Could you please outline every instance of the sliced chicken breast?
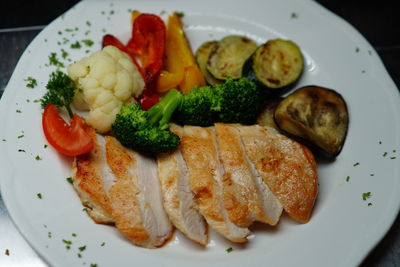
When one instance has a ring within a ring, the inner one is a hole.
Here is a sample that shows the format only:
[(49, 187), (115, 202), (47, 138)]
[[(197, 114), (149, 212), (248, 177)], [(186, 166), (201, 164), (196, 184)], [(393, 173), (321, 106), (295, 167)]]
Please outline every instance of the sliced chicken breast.
[(157, 165), (155, 159), (147, 157), (124, 147), (113, 137), (107, 136), (106, 143), (107, 161), (116, 178), (115, 184), (110, 187), (108, 192), (117, 228), (135, 244), (147, 248), (154, 248), (162, 246), (171, 236), (173, 228), (165, 212), (163, 207), (160, 183), (157, 176)]
[(83, 204), (86, 208), (88, 214), (96, 223), (113, 224), (115, 219), (112, 216), (112, 210), (109, 197), (106, 192), (113, 183), (115, 178), (108, 168), (106, 161), (105, 150), (105, 141), (103, 136), (96, 134), (94, 129), (88, 126), (85, 130), (92, 138), (94, 142), (94, 148), (89, 153), (75, 157), (72, 168), (72, 172), (73, 184)]
[(222, 181), (224, 173), (223, 167), (219, 159), (218, 151), (216, 145), (216, 140), (214, 128), (205, 128), (193, 126), (184, 126), (184, 132), (181, 141), (180, 147), (184, 159), (187, 165), (191, 190), (194, 192), (196, 201), (198, 203), (200, 211), (210, 226), (212, 228), (226, 238), (233, 242), (246, 242), (250, 231), (244, 227), (239, 227), (230, 221), (227, 210), (225, 208), (222, 190)]
[[(171, 152), (157, 155), (158, 175), (160, 180), (163, 197), (163, 201), (164, 207), (170, 219), (174, 226), (190, 239), (202, 245), (207, 245), (208, 241), (207, 225), (202, 215), (200, 214), (198, 205), (194, 200), (194, 195), (190, 188), (187, 168), (186, 163), (183, 159), (180, 149), (177, 149)], [(171, 126), (171, 131), (181, 137), (183, 133), (183, 129), (178, 126)]]
[(248, 156), (250, 160), (265, 182), (281, 203), (285, 211), (294, 219), (300, 222), (304, 223), (309, 221), (316, 197), (318, 189), (317, 178), (317, 169), (315, 160), (313, 155), (306, 147), (283, 135), (273, 128), (265, 126), (254, 125), (252, 126), (236, 126), (239, 131)]
[(252, 164), (249, 160), (245, 151), (237, 128), (229, 124), (216, 123), (215, 127), (220, 158), (225, 171), (222, 181), (222, 188), (224, 204), (230, 220), (238, 226), (248, 226), (255, 221), (258, 221), (274, 225), (278, 222), (282, 211), (282, 206), (279, 201), (272, 193), (267, 186), (262, 180), (259, 174), (254, 168)]

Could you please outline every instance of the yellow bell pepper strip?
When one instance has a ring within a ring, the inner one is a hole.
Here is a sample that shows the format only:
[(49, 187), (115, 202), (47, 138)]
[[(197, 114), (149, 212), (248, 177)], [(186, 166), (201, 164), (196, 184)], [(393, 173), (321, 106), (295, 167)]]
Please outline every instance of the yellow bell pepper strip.
[(202, 73), (198, 67), (188, 41), (185, 35), (179, 15), (175, 11), (168, 19), (166, 39), (166, 57), (165, 66), (166, 68), (159, 77), (157, 83), (157, 92), (164, 92), (170, 89), (178, 87), (182, 92), (186, 93), (191, 89), (197, 86), (205, 85), (205, 80)]

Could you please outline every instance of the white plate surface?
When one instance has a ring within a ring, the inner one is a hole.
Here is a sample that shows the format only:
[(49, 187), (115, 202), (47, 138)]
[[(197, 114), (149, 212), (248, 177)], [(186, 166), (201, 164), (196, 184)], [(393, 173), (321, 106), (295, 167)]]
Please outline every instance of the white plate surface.
[[(99, 266), (237, 266), (352, 266), (359, 264), (387, 231), (398, 213), (400, 201), (399, 169), (400, 163), (400, 99), (398, 91), (371, 45), (347, 23), (312, 1), (279, 0), (257, 1), (222, 1), (214, 0), (192, 1), (177, 0), (161, 1), (83, 1), (45, 28), (27, 48), (20, 60), (1, 100), (0, 111), (0, 172), (1, 192), (11, 216), (21, 232), (35, 249), (53, 266), (77, 266), (95, 264)], [(34, 101), (42, 97), (49, 74), (56, 68), (49, 65), (49, 56), (53, 51), (64, 64), (77, 60), (100, 48), (101, 37), (106, 33), (111, 33), (127, 42), (131, 30), (129, 13), (131, 9), (167, 15), (174, 10), (184, 12), (184, 24), (193, 49), (197, 48), (203, 41), (221, 38), (229, 34), (241, 34), (249, 36), (259, 43), (278, 37), (294, 40), (301, 48), (306, 60), (305, 70), (298, 86), (314, 84), (332, 88), (341, 93), (348, 103), (350, 114), (350, 126), (344, 149), (334, 162), (319, 164), (319, 194), (311, 221), (303, 226), (284, 217), (278, 227), (255, 226), (253, 235), (247, 245), (234, 245), (213, 234), (209, 247), (202, 249), (178, 234), (166, 247), (154, 250), (142, 249), (131, 244), (112, 227), (94, 224), (82, 210), (81, 203), (66, 177), (70, 176), (71, 160), (61, 156), (50, 147), (45, 148), (46, 141), (42, 133), (40, 105)], [(71, 43), (88, 39), (95, 41), (94, 46), (71, 49)], [(26, 88), (26, 77), (34, 77), (39, 83), (34, 89)], [(362, 195), (371, 191), (370, 198), (363, 200)], [(69, 53), (63, 60), (61, 49)], [(230, 254), (225, 251), (228, 247), (234, 248)], [(65, 241), (71, 241), (69, 250)]]

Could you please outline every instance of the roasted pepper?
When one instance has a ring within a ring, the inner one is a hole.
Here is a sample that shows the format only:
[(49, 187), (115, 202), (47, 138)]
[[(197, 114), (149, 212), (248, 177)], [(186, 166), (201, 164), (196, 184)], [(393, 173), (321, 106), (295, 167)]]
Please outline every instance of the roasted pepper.
[(131, 39), (128, 41), (127, 48), (129, 49), (140, 58), (142, 67), (145, 77), (146, 84), (151, 83), (159, 74), (163, 66), (164, 62), (166, 31), (165, 25), (162, 19), (158, 16), (151, 14), (142, 13), (134, 19)]
[(205, 85), (205, 81), (203, 75), (197, 65), (188, 41), (183, 30), (183, 27), (179, 16), (177, 13), (173, 13), (168, 19), (166, 43), (166, 59), (165, 66), (166, 70), (163, 71), (159, 77), (157, 83), (157, 91), (164, 92), (170, 89), (178, 87), (182, 92), (186, 93), (195, 86), (200, 86)]

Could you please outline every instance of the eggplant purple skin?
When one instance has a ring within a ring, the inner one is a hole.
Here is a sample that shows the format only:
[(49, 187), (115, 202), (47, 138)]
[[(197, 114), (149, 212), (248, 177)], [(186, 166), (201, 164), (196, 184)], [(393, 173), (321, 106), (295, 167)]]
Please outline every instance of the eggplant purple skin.
[(333, 160), (339, 155), (342, 150), (344, 146), (346, 141), (350, 123), (350, 119), (348, 106), (341, 94), (334, 90), (316, 85), (308, 85), (300, 88), (296, 90), (296, 91), (306, 87), (317, 87), (322, 88), (328, 90), (336, 95), (343, 100), (344, 108), (347, 116), (345, 131), (343, 135), (343, 140), (342, 142), (336, 151), (336, 153), (330, 153), (314, 143), (310, 140), (293, 134), (284, 130), (284, 129), (280, 128), (275, 116), (274, 115), (275, 124), (278, 126), (281, 133), (298, 142), (304, 145), (310, 149), (313, 153), (321, 158), (328, 160)]

